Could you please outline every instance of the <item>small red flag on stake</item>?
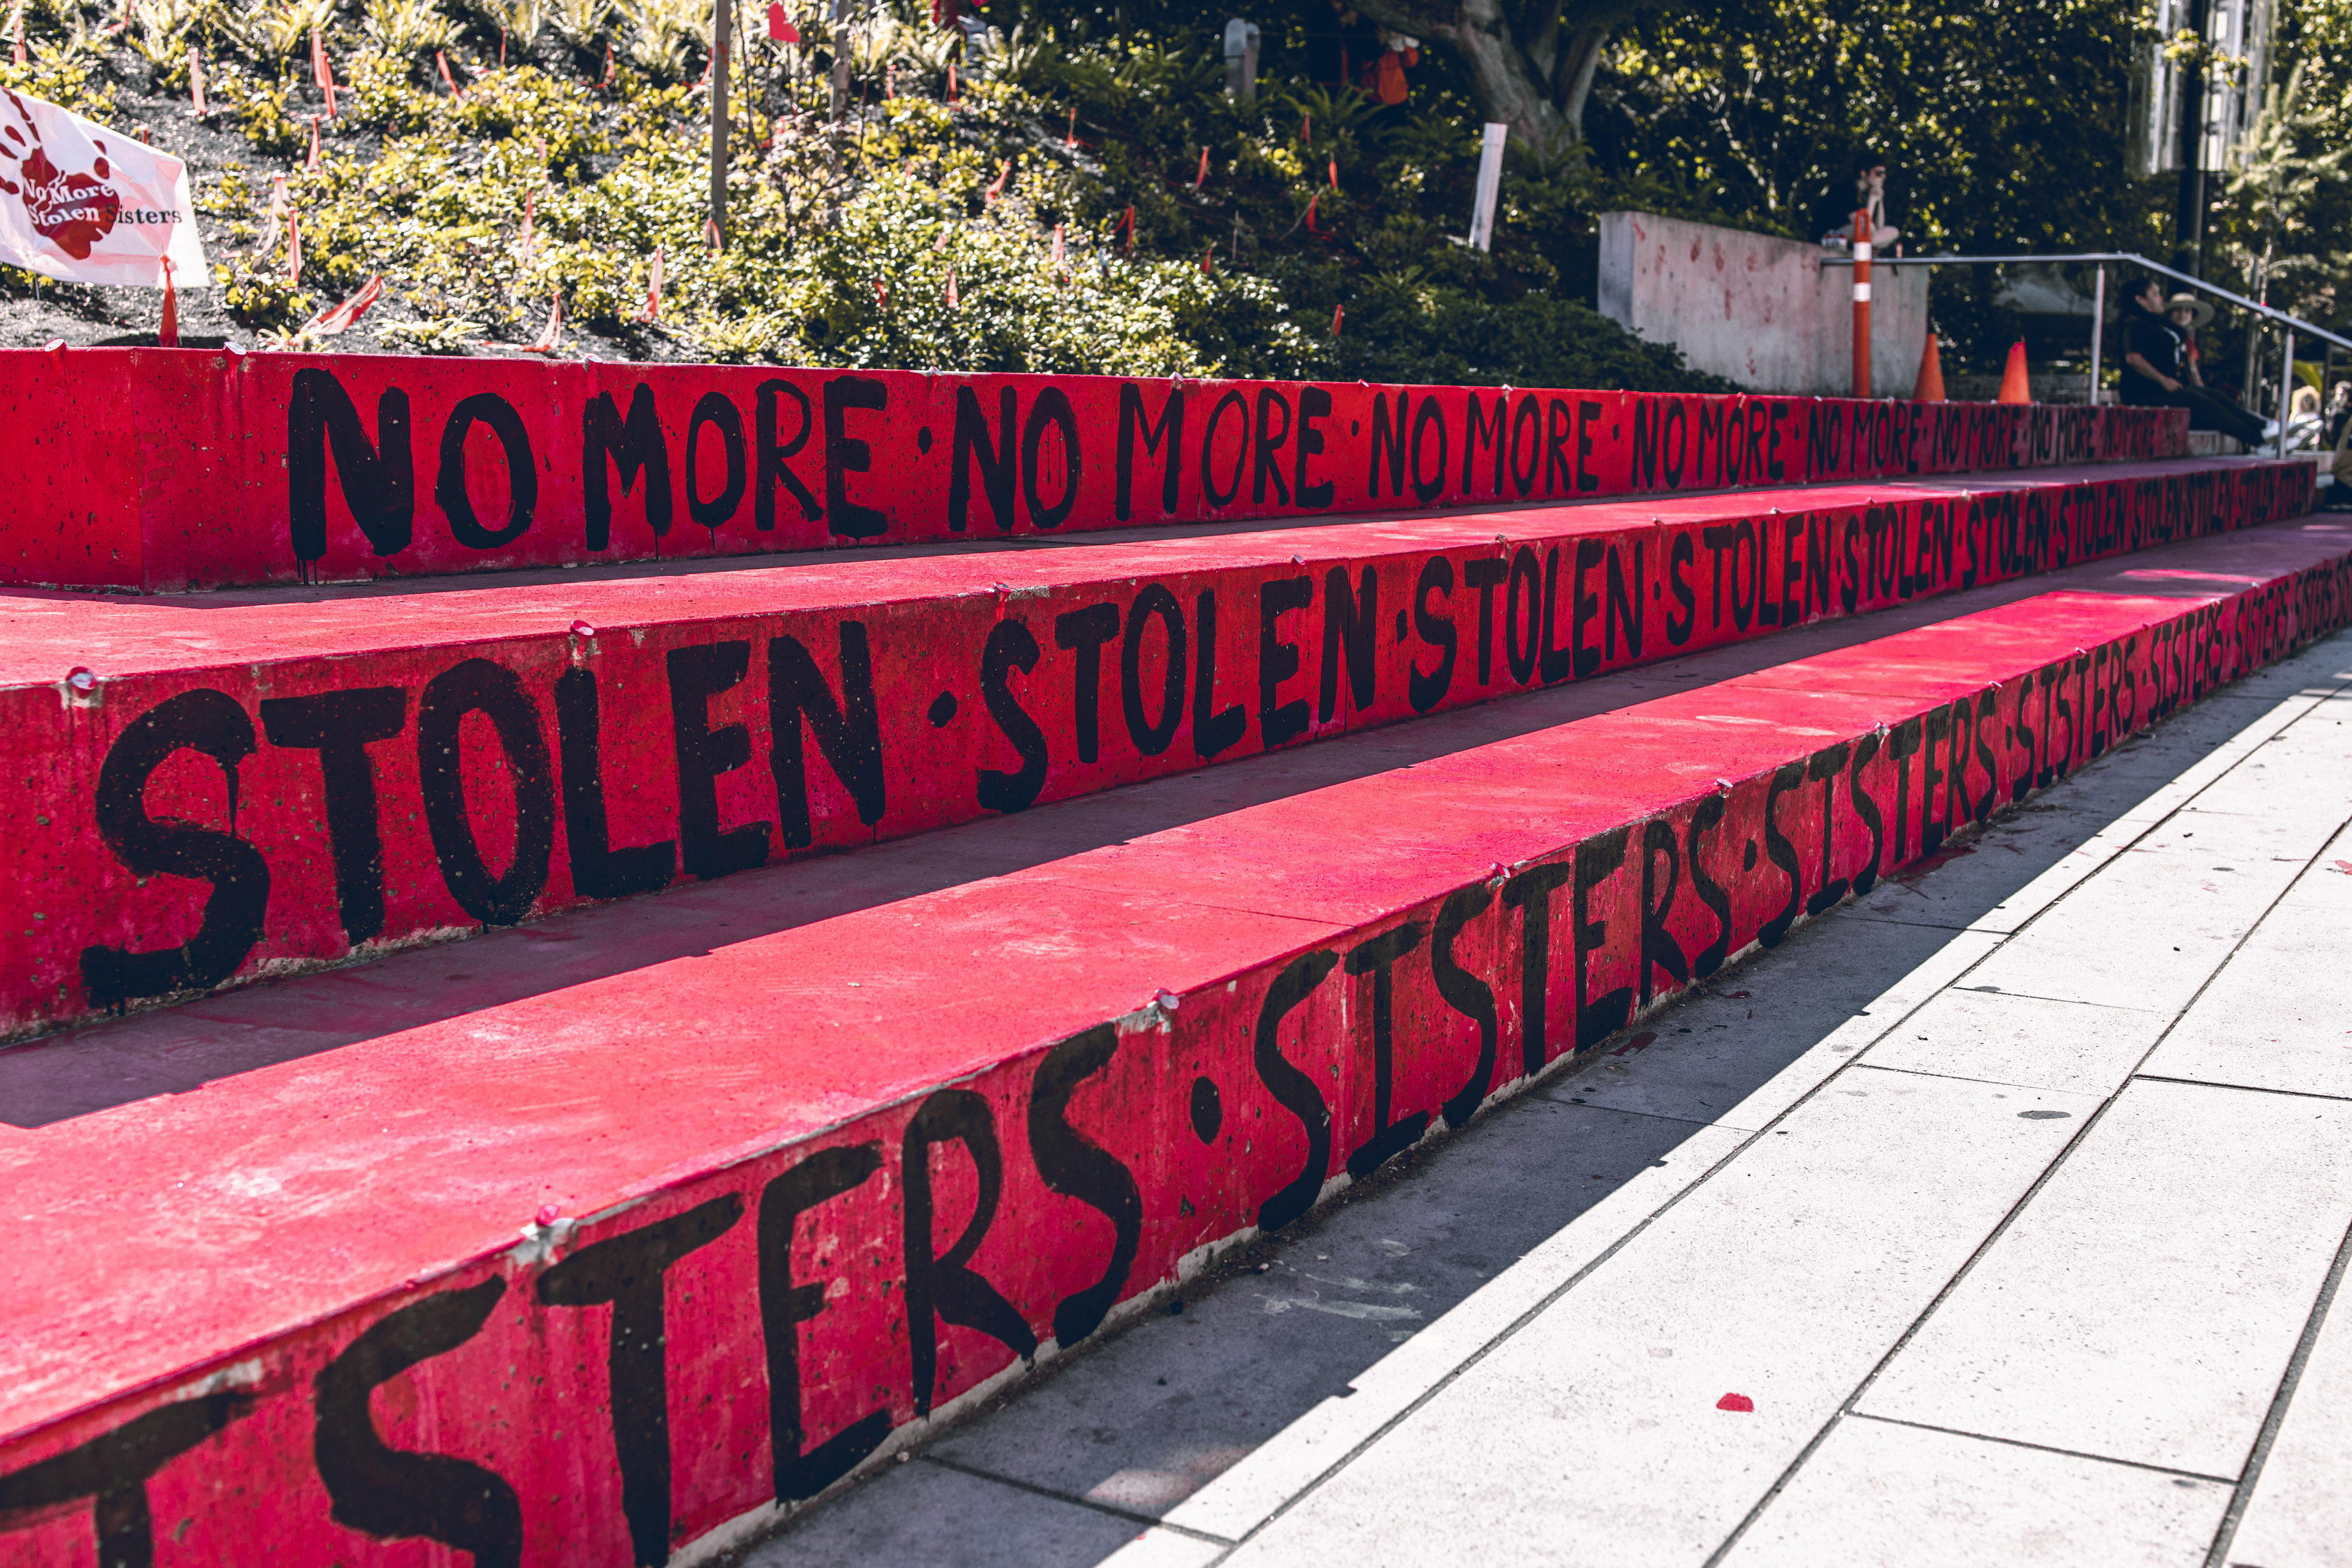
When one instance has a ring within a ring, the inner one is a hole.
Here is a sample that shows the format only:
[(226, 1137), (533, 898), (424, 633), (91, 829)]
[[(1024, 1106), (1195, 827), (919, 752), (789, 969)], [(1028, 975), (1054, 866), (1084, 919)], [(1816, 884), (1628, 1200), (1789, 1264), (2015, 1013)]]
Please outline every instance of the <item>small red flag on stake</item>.
[(1205, 144), (1202, 148), (1198, 172), (1196, 175), (1195, 187), (1196, 191), (1203, 187), (1209, 171), (1210, 149)]
[(888, 290), (880, 279), (876, 278), (873, 284), (877, 297), (877, 308), (887, 310), (888, 296)]
[(1126, 250), (1131, 256), (1134, 248), (1135, 234), (1135, 208), (1130, 205), (1126, 209), (1123, 221), (1123, 225), (1126, 234)]
[(1205, 252), (1200, 268), (1203, 276), (1213, 276), (1213, 244)]
[(983, 202), (992, 202), (1000, 197), (1003, 193), (1010, 176), (1013, 165), (1011, 160), (1006, 160), (999, 175), (985, 190)]
[(289, 286), (299, 286), (302, 262), (299, 226), (299, 212), (289, 212), (287, 219), (288, 232), (287, 280)]
[(954, 64), (950, 64), (947, 68), (948, 102), (952, 105), (959, 101), (959, 88), (957, 72)]
[(506, 65), (507, 34), (505, 27), (501, 26), (499, 30), (499, 68), (502, 71)]
[(1311, 116), (1303, 115), (1299, 138), (1303, 142), (1311, 143)]
[(272, 197), (267, 216), (267, 227), (258, 247), (258, 253), (265, 255), (275, 249), (278, 243), (281, 227), (290, 210), (286, 189), (286, 174), (273, 174)]
[(718, 251), (723, 248), (724, 239), (715, 218), (707, 217), (704, 228), (704, 238), (707, 245), (712, 251)]
[(452, 98), (456, 99), (463, 96), (455, 83), (444, 53), (436, 50), (436, 64), (439, 73)]
[(608, 44), (604, 78), (595, 85), (600, 88), (608, 87), (612, 80), (614, 59), (612, 47)]
[(1332, 333), (1335, 339), (1340, 335), (1344, 318), (1344, 306), (1335, 306), (1335, 311), (1332, 325)]
[(1066, 247), (1065, 226), (1057, 224), (1053, 230), (1052, 264), (1057, 269), (1064, 266), (1066, 259)]
[(1337, 169), (1336, 158), (1329, 160), (1328, 168), (1328, 178), (1330, 188), (1336, 191), (1339, 189)]
[(767, 9), (768, 34), (772, 41), (797, 44), (802, 40), (796, 28), (789, 20), (783, 5), (772, 0)]
[(523, 352), (543, 354), (551, 354), (555, 353), (560, 342), (562, 321), (560, 292), (551, 297), (551, 315), (541, 336), (531, 343), (523, 346)]
[(372, 277), (359, 291), (343, 301), (322, 310), (300, 329), (300, 336), (338, 336), (349, 329), (381, 296), (383, 287), (382, 276), (378, 274)]
[(520, 251), (521, 264), (527, 267), (530, 264), (534, 237), (535, 194), (535, 190), (526, 192), (525, 205)]
[(178, 315), (173, 263), (169, 256), (160, 258), (163, 278), (163, 297), (158, 333), (159, 346), (174, 349), (179, 343)]
[(1075, 149), (1078, 144), (1075, 132), (1076, 121), (1077, 116), (1077, 110), (1075, 106), (1069, 110), (1068, 126), (1065, 147)]
[(195, 46), (191, 44), (187, 47), (186, 58), (189, 75), (192, 109), (194, 113), (200, 118), (208, 112), (205, 96), (201, 58)]
[(308, 149), (304, 168), (305, 174), (317, 174), (320, 167), (320, 143), (318, 115), (308, 116), (310, 123), (310, 132)]
[(956, 270), (951, 267), (948, 275), (944, 293), (945, 306), (951, 310), (960, 310), (960, 295)]
[(325, 96), (327, 117), (337, 117), (334, 82), (321, 32), (313, 26), (311, 37), (314, 75), (314, 84), (320, 88)]
[(664, 278), (664, 251), (658, 246), (649, 265), (647, 294), (644, 305), (636, 318), (639, 322), (650, 322), (659, 320)]
[(1314, 220), (1319, 200), (1319, 192), (1310, 195), (1310, 203), (1304, 217), (1304, 226), (1310, 235), (1318, 233)]
[(16, 7), (13, 17), (14, 48), (14, 62), (20, 66), (27, 63), (27, 58), (24, 29), (23, 6), (21, 3)]
[(895, 60), (886, 62), (884, 100), (887, 101), (896, 100), (895, 81)]

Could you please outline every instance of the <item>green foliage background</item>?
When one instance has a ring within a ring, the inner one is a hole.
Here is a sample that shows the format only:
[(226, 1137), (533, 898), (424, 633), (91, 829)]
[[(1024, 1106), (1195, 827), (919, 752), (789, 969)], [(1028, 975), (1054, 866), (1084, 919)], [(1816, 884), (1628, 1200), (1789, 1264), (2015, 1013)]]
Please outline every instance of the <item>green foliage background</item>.
[[(1492, 254), (1465, 248), (1481, 120), (1455, 60), (1425, 49), (1403, 106), (1306, 79), (1310, 33), (1331, 26), (1332, 0), (1267, 0), (1261, 95), (1250, 105), (1226, 97), (1218, 37), (1225, 13), (1160, 0), (991, 0), (989, 42), (967, 53), (919, 0), (853, 0), (837, 26), (821, 0), (787, 0), (801, 43), (772, 44), (758, 11), (738, 20), (726, 247), (706, 244), (709, 0), (23, 0), (30, 63), (0, 66), (0, 81), (107, 119), (126, 94), (185, 94), (189, 44), (205, 57), (215, 127), (237, 135), (243, 154), (197, 174), (199, 204), (227, 233), (214, 254), (237, 321), (280, 338), (378, 272), (391, 292), (347, 342), (454, 352), (534, 339), (560, 300), (569, 353), (877, 366), (1299, 375), (1698, 389), (1717, 384), (1591, 310), (1596, 215), (1628, 206), (1811, 238), (1865, 147), (1894, 163), (1895, 216), (1916, 248), (2168, 251), (2172, 182), (2122, 174), (2131, 63), (2151, 39), (2147, 0), (1702, 0), (1635, 8), (1612, 39), (1577, 142), (1511, 152)], [(2338, 321), (2352, 263), (2328, 242), (2352, 216), (2339, 171), (2284, 204), (2216, 188), (2210, 270), (2223, 282), (2263, 247), (2295, 258), (2273, 279), (2273, 299)], [(2352, 0), (2281, 0), (2282, 58), (2305, 62), (2304, 113), (2273, 143), (2307, 161), (2352, 145)], [(1994, 364), (2017, 330), (1989, 271), (1939, 272), (1935, 310), (1952, 368)], [(311, 28), (322, 31), (340, 86), (317, 173), (302, 165), (321, 97), (309, 69)], [(272, 174), (282, 174), (300, 222), (304, 265), (293, 281), (283, 233), (264, 247)], [(656, 253), (667, 275), (659, 320), (640, 319)]]

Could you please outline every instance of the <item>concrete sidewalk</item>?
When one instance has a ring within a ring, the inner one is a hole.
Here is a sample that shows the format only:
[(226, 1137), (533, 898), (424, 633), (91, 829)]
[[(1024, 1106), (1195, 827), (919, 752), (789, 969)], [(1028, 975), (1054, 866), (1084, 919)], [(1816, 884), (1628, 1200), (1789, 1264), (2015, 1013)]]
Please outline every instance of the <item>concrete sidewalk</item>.
[(2303, 1565), (2352, 1561), (2352, 1306), (2333, 1314), (2352, 1205), (2352, 633), (2212, 698), (2079, 774), (1920, 875), (1885, 884), (1651, 1022), (1635, 1039), (1504, 1108), (1275, 1243), (1260, 1245), (1134, 1328), (748, 1552), (748, 1563), (1274, 1564), (1336, 1552), (1360, 1563), (1735, 1564), (1846, 1563)]

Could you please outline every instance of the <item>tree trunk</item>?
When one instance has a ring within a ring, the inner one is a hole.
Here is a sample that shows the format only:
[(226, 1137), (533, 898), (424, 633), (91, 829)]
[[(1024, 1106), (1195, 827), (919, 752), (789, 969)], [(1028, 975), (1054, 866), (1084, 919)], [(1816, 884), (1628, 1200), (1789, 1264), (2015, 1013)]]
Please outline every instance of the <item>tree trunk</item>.
[(1447, 47), (1464, 63), (1477, 105), (1486, 120), (1507, 124), (1514, 138), (1538, 153), (1551, 151), (1563, 140), (1580, 139), (1582, 116), (1609, 28), (1608, 22), (1625, 8), (1604, 0), (1356, 0), (1356, 9), (1382, 26)]

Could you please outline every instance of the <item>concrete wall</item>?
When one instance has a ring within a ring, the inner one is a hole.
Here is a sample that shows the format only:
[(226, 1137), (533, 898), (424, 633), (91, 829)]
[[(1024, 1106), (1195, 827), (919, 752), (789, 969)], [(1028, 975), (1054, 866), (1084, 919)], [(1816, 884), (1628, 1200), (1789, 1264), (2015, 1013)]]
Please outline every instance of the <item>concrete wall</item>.
[[(1816, 245), (1640, 213), (1616, 212), (1600, 216), (1599, 302), (1601, 311), (1648, 341), (1675, 345), (1691, 367), (1727, 377), (1753, 392), (1844, 396), (1852, 395), (1851, 268), (1822, 266), (1825, 252)], [(1927, 268), (1881, 268), (1874, 276), (1873, 390), (1878, 395), (1909, 396), (1916, 374), (1927, 332)]]

